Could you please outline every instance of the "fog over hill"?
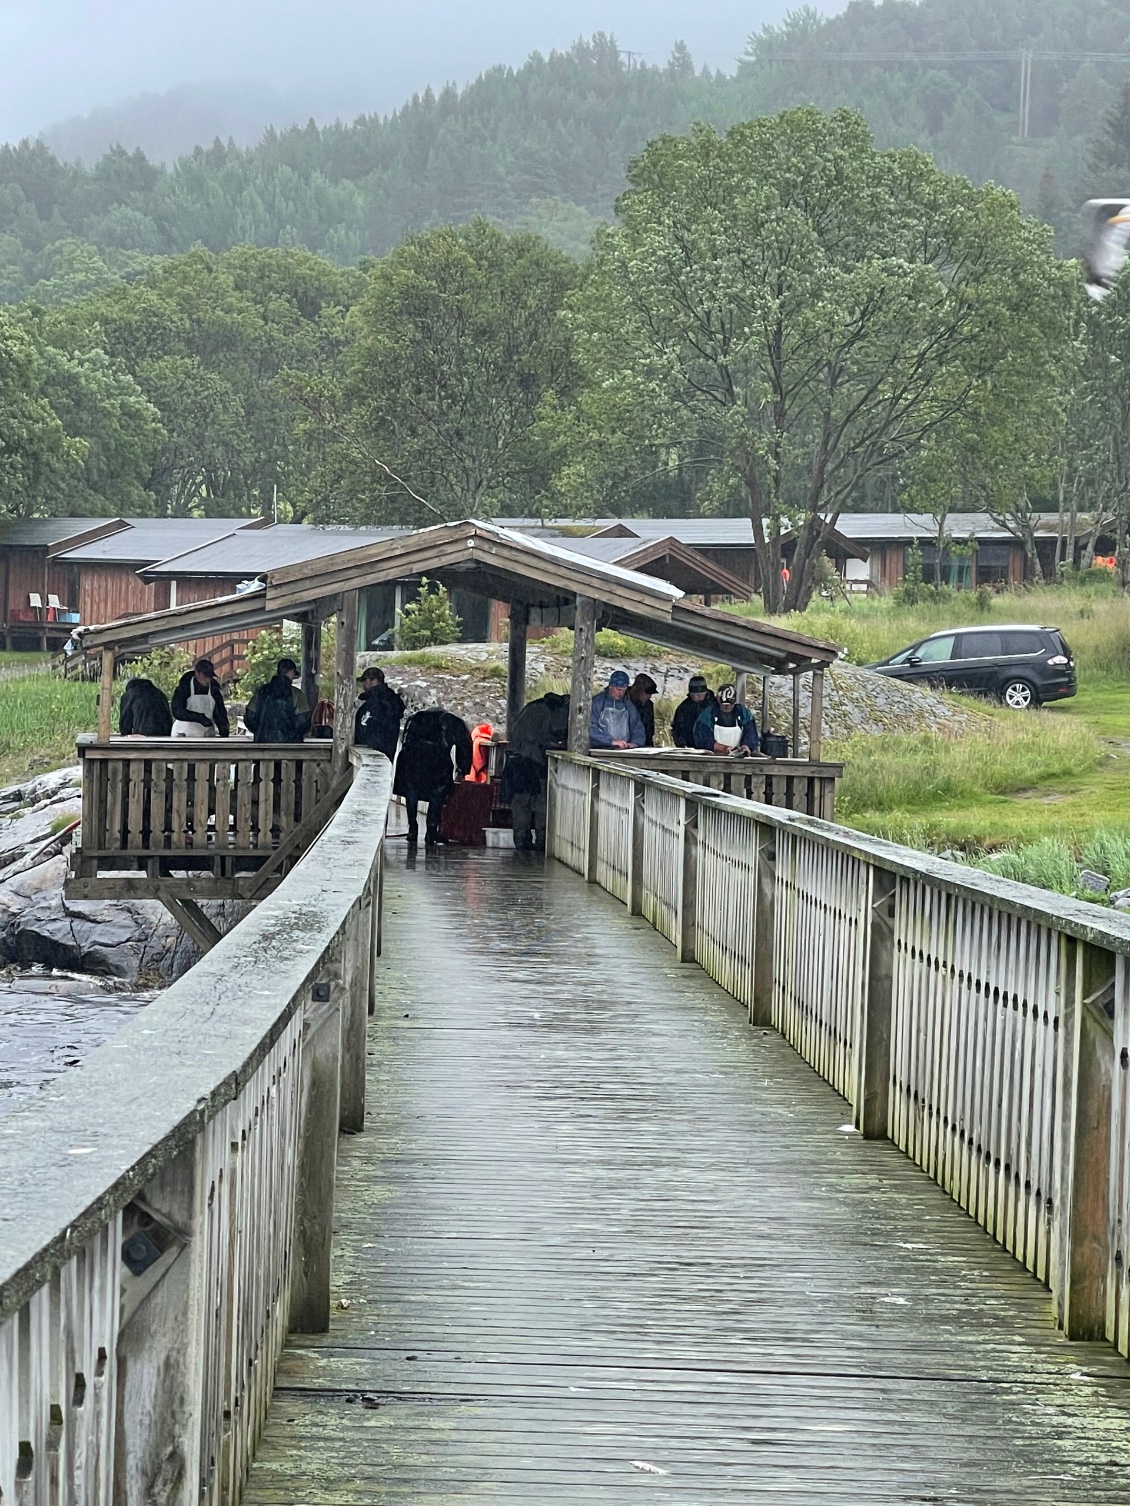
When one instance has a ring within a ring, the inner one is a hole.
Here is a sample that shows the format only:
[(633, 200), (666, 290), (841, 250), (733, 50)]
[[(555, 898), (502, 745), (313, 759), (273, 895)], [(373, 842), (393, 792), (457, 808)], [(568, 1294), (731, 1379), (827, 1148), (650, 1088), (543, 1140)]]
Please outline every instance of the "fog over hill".
[[(623, 48), (653, 63), (664, 63), (675, 41), (683, 38), (700, 64), (732, 70), (750, 31), (784, 16), (789, 0), (716, 0), (709, 6), (689, 7), (679, 0), (534, 0), (411, 0), (162, 0), (102, 0), (94, 7), (85, 0), (0, 0), (0, 141), (41, 133), (65, 157), (95, 158), (116, 141), (166, 161), (218, 136), (251, 145), (266, 127), (392, 110), (424, 88), (465, 83), (496, 64), (520, 65), (530, 52), (567, 48), (582, 34), (614, 32)], [(839, 10), (841, 0), (818, 0), (818, 10)]]

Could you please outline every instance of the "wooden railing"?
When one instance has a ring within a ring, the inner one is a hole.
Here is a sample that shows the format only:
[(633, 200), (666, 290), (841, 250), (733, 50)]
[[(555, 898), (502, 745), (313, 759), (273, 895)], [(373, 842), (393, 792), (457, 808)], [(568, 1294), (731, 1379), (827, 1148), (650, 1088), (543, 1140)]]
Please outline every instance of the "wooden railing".
[(381, 853), (392, 771), (383, 755), (363, 753), (342, 810), (280, 887), (180, 980), (37, 1101), (0, 1120), (0, 1501), (22, 1506), (237, 1502), (271, 1395), (276, 1358), (289, 1329), (308, 1333), (329, 1328), (332, 1209), (338, 1131), (363, 1127), (366, 1017), (373, 999)]
[(720, 756), (691, 749), (651, 748), (634, 750), (594, 751), (593, 757), (659, 773), (757, 802), (833, 820), (837, 785), (843, 774), (843, 764), (805, 759)]
[(106, 744), (84, 736), (77, 745), (84, 775), (81, 839), (73, 848), (66, 893), (76, 898), (152, 895), (155, 882), (176, 880), (178, 889), (197, 898), (257, 898), (276, 885), (309, 846), (348, 787), (349, 775), (333, 782), (329, 742), (276, 745), (257, 744), (245, 739), (157, 739), (115, 738)]
[(945, 861), (814, 819), (741, 800), (620, 763), (554, 754), (551, 761), (549, 843), (554, 856), (622, 900), (747, 1006), (753, 1023), (775, 1027), (850, 1104), (862, 1134), (892, 1140), (1053, 1292), (1058, 1321), (1073, 1338), (1107, 1338), (1129, 1355), (1130, 1112), (1130, 918)]

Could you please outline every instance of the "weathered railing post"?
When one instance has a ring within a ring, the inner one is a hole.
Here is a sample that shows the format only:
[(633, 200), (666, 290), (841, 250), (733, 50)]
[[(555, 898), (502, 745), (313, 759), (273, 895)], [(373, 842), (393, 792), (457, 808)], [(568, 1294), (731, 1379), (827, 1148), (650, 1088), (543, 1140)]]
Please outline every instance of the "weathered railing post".
[(693, 963), (696, 959), (698, 839), (698, 801), (684, 796), (682, 806), (681, 829), (681, 870), (676, 928), (678, 961)]
[(645, 816), (645, 786), (642, 780), (635, 779), (632, 784), (632, 796), (629, 817), (629, 863), (627, 908), (630, 915), (639, 915), (643, 913), (643, 872)]
[(340, 1118), (342, 1037), (342, 1012), (341, 985), (328, 978), (314, 983), (303, 1021), (301, 1125), (298, 1158), (289, 1327), (292, 1332), (312, 1333), (328, 1331), (330, 1316), (330, 1263), (337, 1147)]
[(854, 1122), (865, 1138), (883, 1139), (888, 1132), (894, 967), (896, 875), (873, 865), (870, 869), (871, 894), (869, 942), (866, 987), (862, 1003), (862, 1015), (857, 1032)]
[(1114, 1071), (1113, 1022), (1116, 959), (1113, 954), (1081, 940), (1066, 940), (1065, 992), (1061, 1017), (1058, 1154), (1053, 1197), (1059, 1210), (1058, 1279), (1055, 1283), (1057, 1316), (1068, 1338), (1101, 1339), (1106, 1335), (1107, 1287), (1111, 1261), (1111, 1152), (1112, 1088)]
[(587, 813), (584, 876), (587, 882), (594, 884), (597, 880), (597, 869), (599, 854), (600, 782), (600, 770), (596, 767), (589, 767), (588, 774)]
[[(208, 1164), (205, 1133), (192, 1140), (147, 1186), (142, 1201), (146, 1210), (185, 1241), (183, 1249), (137, 1307), (126, 1315), (117, 1343), (116, 1437), (114, 1452), (114, 1502), (160, 1502), (173, 1506), (195, 1506), (205, 1492), (217, 1461), (202, 1458), (206, 1401), (204, 1385), (209, 1347), (214, 1339), (204, 1296), (209, 1286), (208, 1262), (217, 1258), (206, 1235), (210, 1202), (229, 1195), (225, 1180), (215, 1189)], [(126, 1283), (145, 1279), (123, 1274)], [(122, 1297), (131, 1296), (128, 1283)]]
[(753, 985), (750, 1018), (752, 1024), (770, 1026), (773, 1019), (776, 876), (776, 831), (774, 827), (754, 822), (756, 850), (756, 887), (754, 921)]
[(365, 1127), (366, 1051), (371, 971), (370, 951), (372, 932), (371, 909), (374, 897), (371, 888), (368, 896), (351, 919), (344, 942), (341, 964), (342, 1018), (340, 1128), (343, 1133), (360, 1133)]

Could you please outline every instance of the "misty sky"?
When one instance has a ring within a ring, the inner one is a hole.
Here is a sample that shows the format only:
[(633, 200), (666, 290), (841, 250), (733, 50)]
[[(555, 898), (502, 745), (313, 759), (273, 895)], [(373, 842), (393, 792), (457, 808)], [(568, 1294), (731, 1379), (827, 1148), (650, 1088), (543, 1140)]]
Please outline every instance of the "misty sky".
[[(649, 62), (664, 62), (676, 37), (685, 38), (699, 64), (730, 68), (752, 29), (784, 15), (792, 0), (599, 0), (337, 0), (0, 0), (0, 140), (32, 134), (57, 121), (144, 91), (162, 91), (188, 82), (262, 78), (288, 87), (300, 82), (314, 100), (345, 112), (392, 108), (423, 86), (466, 81), (496, 62), (520, 63), (532, 49), (548, 51), (597, 30), (614, 31), (622, 47), (640, 51)], [(840, 0), (815, 0), (820, 10), (840, 10)]]

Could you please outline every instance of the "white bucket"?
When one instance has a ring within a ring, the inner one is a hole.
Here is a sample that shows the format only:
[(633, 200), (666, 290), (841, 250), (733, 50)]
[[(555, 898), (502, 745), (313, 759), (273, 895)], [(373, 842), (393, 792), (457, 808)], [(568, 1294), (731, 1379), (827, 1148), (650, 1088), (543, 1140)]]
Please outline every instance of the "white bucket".
[(512, 828), (492, 827), (485, 827), (484, 832), (485, 843), (488, 848), (503, 849), (513, 849), (514, 845)]

